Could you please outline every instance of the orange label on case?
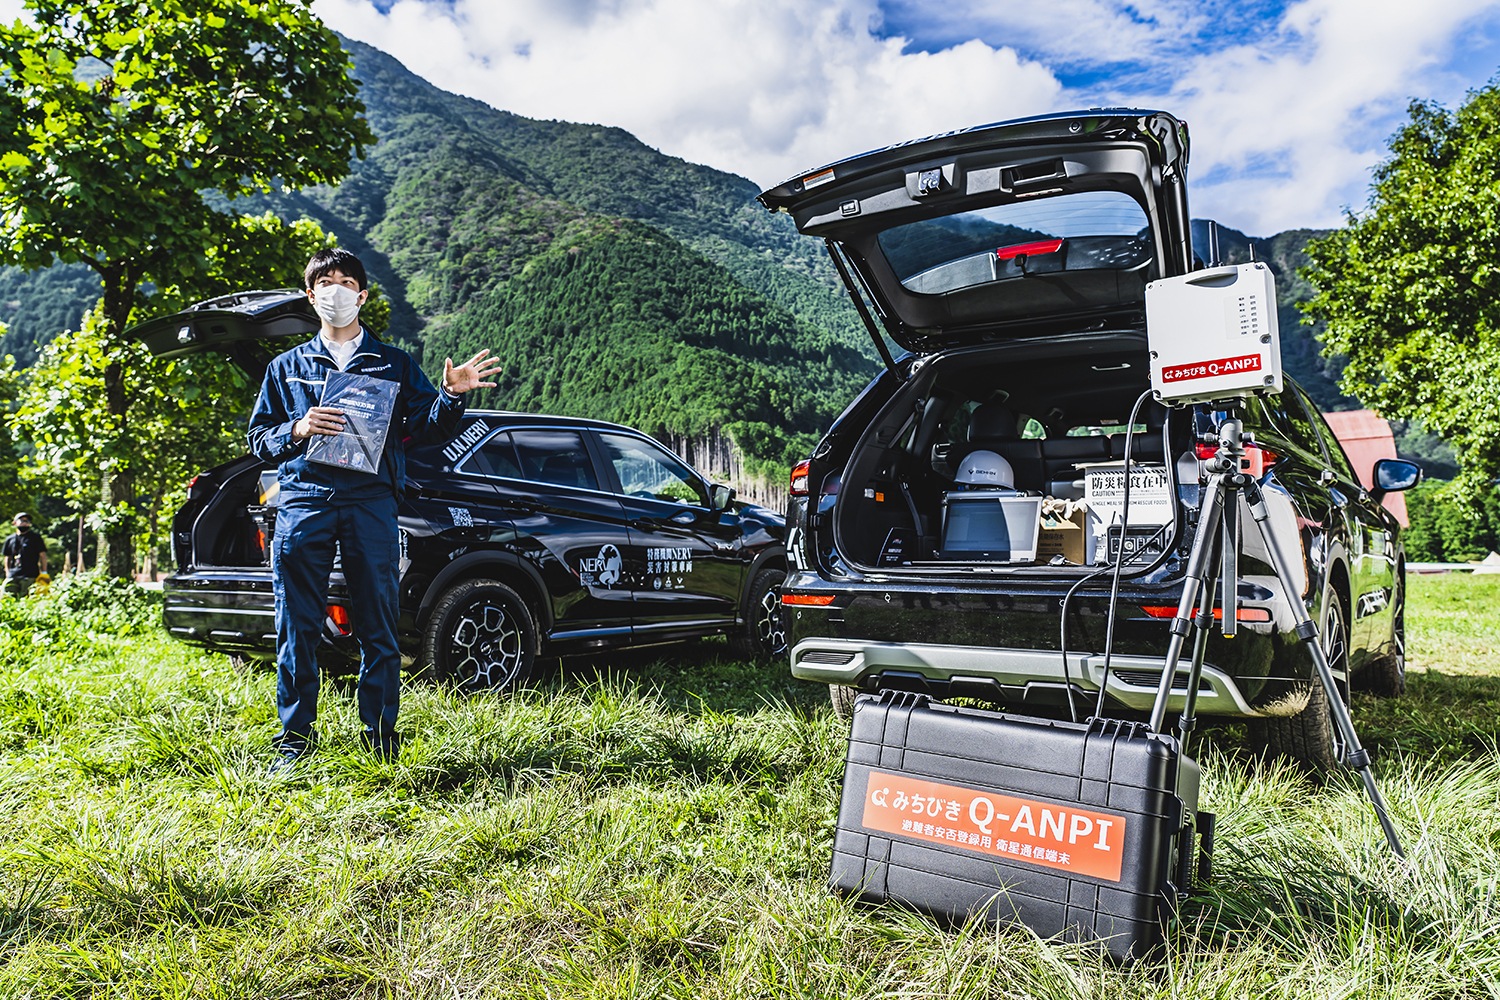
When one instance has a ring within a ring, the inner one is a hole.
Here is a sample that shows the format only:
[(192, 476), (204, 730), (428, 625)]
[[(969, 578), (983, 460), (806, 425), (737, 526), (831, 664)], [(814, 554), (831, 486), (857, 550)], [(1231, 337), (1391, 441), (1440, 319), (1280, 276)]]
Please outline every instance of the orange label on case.
[(869, 777), (862, 818), (863, 828), (959, 847), (979, 853), (1119, 882), (1121, 875), (1125, 817), (872, 771)]

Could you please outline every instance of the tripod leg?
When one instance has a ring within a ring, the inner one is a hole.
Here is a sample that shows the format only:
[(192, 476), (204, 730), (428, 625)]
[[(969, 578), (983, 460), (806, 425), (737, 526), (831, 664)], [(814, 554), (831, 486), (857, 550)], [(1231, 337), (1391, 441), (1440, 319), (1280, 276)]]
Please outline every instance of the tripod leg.
[[(1212, 609), (1215, 597), (1216, 571), (1210, 567), (1199, 603), (1199, 612), (1194, 622), (1195, 638), (1191, 664), (1189, 670), (1183, 711), (1179, 719), (1180, 744), (1183, 752), (1187, 752), (1192, 732), (1196, 727), (1195, 708), (1209, 633), (1213, 623)], [(1234, 497), (1232, 491), (1228, 500), (1233, 501)]]
[(1343, 762), (1359, 772), (1375, 813), (1391, 848), (1400, 857), (1405, 857), (1400, 841), (1372, 772), (1369, 755), (1360, 744), (1347, 707), (1343, 701), (1327, 658), (1318, 640), (1318, 630), (1291, 585), (1292, 575), (1289, 564), (1273, 536), (1269, 522), (1269, 512), (1258, 485), (1252, 479), (1245, 488), (1251, 511), (1291, 608), (1298, 636), (1307, 645), (1326, 695), (1335, 726), (1343, 738), (1346, 749)]
[(1238, 576), (1238, 563), (1241, 527), (1237, 491), (1231, 489), (1226, 498), (1222, 524), (1221, 589), (1223, 608), (1222, 633), (1225, 638), (1235, 637), (1237, 628)]
[[(1171, 633), (1166, 659), (1148, 725), (1153, 732), (1160, 732), (1164, 723), (1170, 691), (1185, 639), (1191, 627), (1190, 621), (1196, 600), (1208, 576), (1212, 574), (1210, 548), (1216, 540), (1221, 523), (1226, 489), (1223, 475), (1215, 474), (1210, 477), (1201, 500), (1196, 535), (1190, 555), (1182, 593), (1176, 615), (1170, 627)], [(1108, 676), (1102, 680), (1107, 685)]]

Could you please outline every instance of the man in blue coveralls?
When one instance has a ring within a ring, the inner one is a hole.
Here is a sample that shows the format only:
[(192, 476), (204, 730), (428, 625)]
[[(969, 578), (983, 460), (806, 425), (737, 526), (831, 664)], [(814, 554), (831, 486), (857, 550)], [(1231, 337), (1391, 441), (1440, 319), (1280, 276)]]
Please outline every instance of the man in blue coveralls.
[[(496, 384), (485, 379), (497, 373), (499, 362), (482, 350), (461, 367), (446, 359), (441, 389), (436, 389), (408, 354), (378, 340), (359, 324), (358, 313), (368, 296), (366, 272), (358, 258), (344, 249), (324, 249), (313, 256), (304, 271), (307, 294), (321, 321), (319, 336), (271, 361), (249, 422), (248, 441), (255, 456), (279, 463), (279, 498), (272, 553), (278, 668), (277, 701), (282, 728), (270, 774), (286, 773), (315, 749), (319, 674), (314, 652), (322, 636), (329, 580), (337, 541), (350, 600), (350, 619), (362, 653), (357, 698), (365, 745), (383, 759), (393, 760), (400, 750), (396, 726), (400, 688), (400, 654), (397, 642), (399, 540), (396, 510), (403, 494), (406, 446), (443, 443), (454, 437), (464, 410), (463, 393)], [(319, 405), (328, 372), (344, 370), (400, 385), (378, 469), (358, 470), (310, 461), (304, 456), (311, 436), (338, 434), (345, 426), (343, 410)]]

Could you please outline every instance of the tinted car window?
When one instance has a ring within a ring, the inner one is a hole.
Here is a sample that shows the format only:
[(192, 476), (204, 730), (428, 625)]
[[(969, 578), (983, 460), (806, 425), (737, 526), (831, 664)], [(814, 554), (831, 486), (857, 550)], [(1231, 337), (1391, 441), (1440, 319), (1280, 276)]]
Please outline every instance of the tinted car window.
[(1262, 400), (1262, 409), (1267, 422), (1267, 428), (1278, 438), (1305, 453), (1306, 457), (1317, 462), (1322, 462), (1322, 452), (1316, 429), (1295, 397), (1295, 393), (1289, 387), (1279, 395), (1266, 396)]
[(1316, 406), (1300, 390), (1296, 395), (1310, 416), (1310, 422), (1320, 431), (1328, 459), (1336, 473), (1343, 477), (1347, 483), (1356, 484), (1360, 481), (1336, 436)]
[(637, 438), (613, 434), (600, 434), (608, 459), (614, 467), (624, 494), (705, 506), (709, 503), (700, 479), (684, 465), (666, 451)]
[(517, 479), (523, 478), (516, 457), (514, 446), (509, 433), (503, 431), (494, 435), (484, 442), (456, 471), (462, 473)]
[(1119, 191), (1090, 191), (1001, 205), (896, 226), (878, 234), (878, 243), (899, 280), (909, 291), (932, 294), (1024, 275), (1050, 271), (1133, 268), (1150, 261), (1152, 254), (1149, 221), (1144, 210), (1131, 196)]
[(555, 485), (598, 490), (598, 485), (591, 461), (580, 433), (574, 430), (517, 430), (511, 434), (522, 479)]

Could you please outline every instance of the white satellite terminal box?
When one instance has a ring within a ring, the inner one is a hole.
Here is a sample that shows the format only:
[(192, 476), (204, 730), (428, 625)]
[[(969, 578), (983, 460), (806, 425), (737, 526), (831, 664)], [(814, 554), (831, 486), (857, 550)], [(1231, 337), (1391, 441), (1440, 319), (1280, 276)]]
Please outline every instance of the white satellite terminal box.
[(1146, 286), (1147, 335), (1151, 360), (1151, 375), (1155, 398), (1170, 405), (1212, 401), (1240, 395), (1281, 393), (1283, 383), (1273, 274), (1263, 261), (1237, 265), (1213, 267), (1152, 282)]

